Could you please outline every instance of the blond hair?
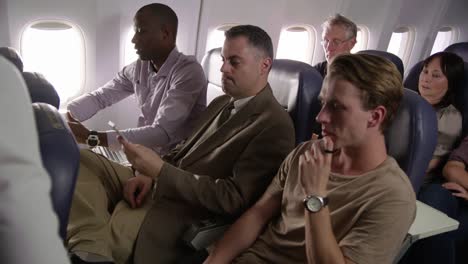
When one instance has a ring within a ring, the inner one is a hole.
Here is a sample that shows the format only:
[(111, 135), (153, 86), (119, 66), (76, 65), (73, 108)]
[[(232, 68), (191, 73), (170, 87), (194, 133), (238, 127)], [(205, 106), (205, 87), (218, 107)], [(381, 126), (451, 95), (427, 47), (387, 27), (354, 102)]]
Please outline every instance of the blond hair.
[(328, 73), (325, 79), (338, 79), (348, 81), (361, 91), (361, 95), (362, 107), (366, 110), (374, 109), (380, 105), (386, 107), (387, 113), (380, 127), (381, 131), (385, 131), (390, 125), (402, 99), (403, 91), (402, 77), (395, 65), (387, 59), (373, 55), (363, 54), (345, 54), (336, 56), (328, 68)]

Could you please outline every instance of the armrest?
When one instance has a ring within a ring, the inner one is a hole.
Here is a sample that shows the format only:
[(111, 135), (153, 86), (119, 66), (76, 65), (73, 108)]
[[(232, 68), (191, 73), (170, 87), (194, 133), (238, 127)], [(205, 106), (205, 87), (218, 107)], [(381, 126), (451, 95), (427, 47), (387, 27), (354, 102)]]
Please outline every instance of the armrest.
[(449, 217), (445, 214), (431, 207), (420, 201), (416, 201), (417, 209), (416, 217), (409, 230), (402, 244), (402, 247), (399, 253), (394, 262), (397, 263), (401, 259), (412, 244), (419, 240), (436, 235), (447, 232), (452, 231), (457, 229), (459, 225), (459, 222)]
[(192, 224), (189, 228), (184, 234), (182, 240), (189, 246), (197, 251), (202, 250), (206, 248), (211, 245), (219, 239), (220, 239), (223, 234), (228, 227), (232, 224), (232, 222), (217, 218), (218, 219), (207, 219), (202, 221), (198, 223)]

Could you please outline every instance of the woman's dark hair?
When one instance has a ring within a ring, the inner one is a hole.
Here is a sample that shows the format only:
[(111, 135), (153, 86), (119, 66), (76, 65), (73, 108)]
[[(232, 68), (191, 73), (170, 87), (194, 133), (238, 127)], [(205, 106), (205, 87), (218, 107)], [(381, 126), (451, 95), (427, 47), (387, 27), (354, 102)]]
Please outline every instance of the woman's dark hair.
[(464, 81), (464, 62), (462, 58), (457, 55), (453, 53), (447, 52), (439, 52), (432, 55), (425, 59), (423, 64), (425, 68), (432, 60), (436, 58), (440, 58), (440, 66), (444, 75), (447, 79), (448, 83), (448, 87), (447, 91), (439, 103), (433, 106), (437, 109), (442, 108), (454, 103), (454, 94), (459, 90), (463, 88)]

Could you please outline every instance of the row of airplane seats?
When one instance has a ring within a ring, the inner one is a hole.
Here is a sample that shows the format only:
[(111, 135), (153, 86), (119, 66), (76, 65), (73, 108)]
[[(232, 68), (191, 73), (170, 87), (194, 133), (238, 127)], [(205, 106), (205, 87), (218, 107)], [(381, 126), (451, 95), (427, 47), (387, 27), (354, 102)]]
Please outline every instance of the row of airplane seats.
[[(415, 191), (417, 192), (422, 183), (425, 174), (425, 170), (434, 150), (437, 138), (437, 121), (435, 113), (431, 106), (415, 92), (405, 89), (403, 102), (393, 124), (386, 133), (387, 145), (390, 154), (394, 156), (411, 180)], [(314, 120), (321, 107), (318, 98), (322, 84), (322, 78), (312, 66), (302, 62), (283, 59), (275, 59), (269, 76), (269, 82), (276, 98), (279, 102), (290, 114), (296, 130), (296, 144), (309, 140), (313, 132), (320, 134), (320, 125)], [(222, 93), (221, 86), (221, 48), (216, 48), (208, 52), (205, 56), (202, 64), (209, 83), (207, 94), (210, 99)], [(397, 56), (384, 51), (366, 50), (358, 53), (380, 56), (392, 61), (403, 76), (403, 63)]]
[(43, 165), (50, 177), (52, 185), (51, 194), (52, 206), (59, 220), (59, 233), (64, 241), (66, 237), (66, 230), (76, 178), (78, 173), (79, 163), (79, 150), (74, 138), (69, 129), (67, 124), (62, 118), (58, 111), (59, 103), (59, 98), (57, 93), (54, 88), (41, 74), (32, 72), (23, 72), (23, 63), (18, 53), (13, 48), (2, 47), (0, 50), (0, 56), (4, 57), (12, 63), (21, 73), (28, 89), (29, 95), (31, 99), (38, 137), (39, 144), (39, 148)]

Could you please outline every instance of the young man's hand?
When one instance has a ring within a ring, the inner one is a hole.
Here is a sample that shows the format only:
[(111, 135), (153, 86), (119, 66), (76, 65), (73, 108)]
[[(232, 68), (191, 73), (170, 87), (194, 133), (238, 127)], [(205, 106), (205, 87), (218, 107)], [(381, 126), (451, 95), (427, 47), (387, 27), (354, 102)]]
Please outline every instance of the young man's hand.
[(331, 168), (331, 162), (333, 154), (333, 142), (328, 138), (326, 137), (320, 140), (313, 138), (310, 148), (305, 151), (299, 158), (299, 175), (301, 182), (301, 184), (306, 194), (310, 195), (310, 194), (322, 196), (326, 196), (327, 185)]

